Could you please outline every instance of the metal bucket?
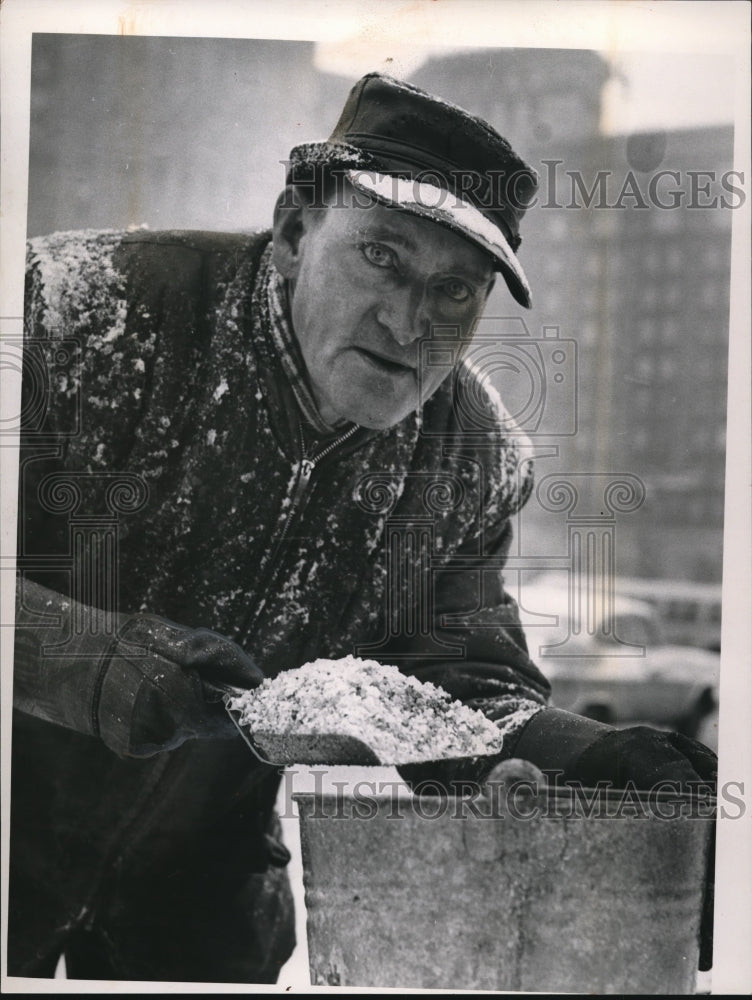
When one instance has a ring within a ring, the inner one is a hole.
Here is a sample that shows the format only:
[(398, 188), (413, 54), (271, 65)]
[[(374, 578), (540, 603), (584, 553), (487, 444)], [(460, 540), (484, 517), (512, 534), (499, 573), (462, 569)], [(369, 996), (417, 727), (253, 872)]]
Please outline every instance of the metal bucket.
[(596, 809), (588, 796), (547, 792), (500, 803), (484, 797), (460, 799), (398, 795), (296, 794), (301, 830), (311, 983), (341, 986), (608, 993), (691, 994), (695, 989), (704, 880), (712, 823), (712, 810), (698, 811), (679, 798), (646, 800), (634, 812), (624, 808), (624, 797), (602, 796)]

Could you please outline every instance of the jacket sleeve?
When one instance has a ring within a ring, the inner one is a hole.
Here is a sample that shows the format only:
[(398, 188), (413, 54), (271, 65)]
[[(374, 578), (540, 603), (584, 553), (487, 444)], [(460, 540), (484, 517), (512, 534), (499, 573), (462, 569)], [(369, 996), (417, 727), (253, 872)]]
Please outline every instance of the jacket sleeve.
[(99, 475), (121, 467), (124, 443), (133, 438), (142, 405), (141, 396), (151, 376), (153, 342), (138, 337), (136, 317), (128, 317), (124, 277), (115, 262), (123, 233), (86, 231), (40, 237), (29, 242), (27, 257), (19, 474), (14, 706), (22, 711), (91, 734), (94, 679), (113, 617), (98, 610), (91, 599), (82, 604), (73, 598), (95, 596), (80, 594), (71, 560), (70, 518), (87, 511), (88, 485)]
[[(19, 575), (16, 587), (16, 609), (13, 704), (20, 711), (88, 735), (94, 735), (96, 730), (95, 701), (98, 670), (108, 644), (108, 630), (107, 615), (96, 609), (81, 606), (64, 595), (41, 586)], [(72, 639), (74, 618), (85, 624), (73, 644)]]
[(200, 322), (203, 294), (204, 254), (201, 249), (153, 234), (148, 238), (119, 232), (86, 230), (37, 238), (29, 242), (26, 282), (21, 436), (20, 440), (18, 565), (22, 572), (48, 588), (65, 593), (85, 603), (97, 603), (86, 594), (75, 592), (64, 570), (74, 554), (70, 537), (72, 520), (109, 514), (112, 504), (139, 509), (151, 492), (147, 477), (170, 458), (194, 416), (190, 410), (190, 379), (173, 378), (173, 371), (193, 371), (208, 349), (209, 333)]

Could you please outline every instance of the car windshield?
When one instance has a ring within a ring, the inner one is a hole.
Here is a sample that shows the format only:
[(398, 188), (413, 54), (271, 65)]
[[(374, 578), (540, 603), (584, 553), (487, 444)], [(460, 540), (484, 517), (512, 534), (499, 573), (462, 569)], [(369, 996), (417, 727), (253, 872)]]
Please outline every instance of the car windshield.
[(623, 642), (648, 646), (659, 645), (662, 641), (657, 621), (638, 614), (625, 613), (618, 615), (616, 623), (616, 635)]

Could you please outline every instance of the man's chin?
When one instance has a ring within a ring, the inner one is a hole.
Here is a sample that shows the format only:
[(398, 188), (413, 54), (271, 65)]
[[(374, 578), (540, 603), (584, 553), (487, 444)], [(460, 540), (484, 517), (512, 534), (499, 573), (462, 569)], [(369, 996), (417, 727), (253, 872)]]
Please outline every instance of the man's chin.
[(342, 416), (348, 421), (365, 428), (377, 431), (387, 430), (402, 422), (417, 407), (406, 405), (386, 411), (379, 406), (369, 407), (363, 406), (363, 399), (349, 407), (345, 406), (342, 410)]

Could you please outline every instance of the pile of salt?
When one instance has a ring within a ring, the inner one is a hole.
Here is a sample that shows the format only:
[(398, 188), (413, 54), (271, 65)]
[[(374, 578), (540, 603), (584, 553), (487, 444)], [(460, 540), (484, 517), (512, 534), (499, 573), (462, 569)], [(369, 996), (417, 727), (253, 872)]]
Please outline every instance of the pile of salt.
[(356, 737), (372, 749), (383, 764), (400, 764), (499, 753), (503, 738), (496, 726), (481, 713), (461, 704), (441, 688), (401, 673), (397, 667), (349, 656), (336, 660), (320, 659), (296, 669), (283, 672), (231, 701), (229, 707), (240, 714), (240, 722), (253, 733), (273, 733), (277, 735), (310, 735), (331, 734)]

